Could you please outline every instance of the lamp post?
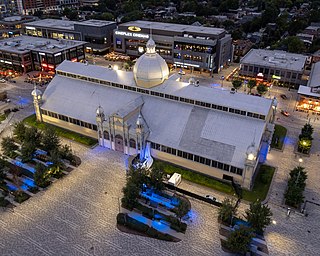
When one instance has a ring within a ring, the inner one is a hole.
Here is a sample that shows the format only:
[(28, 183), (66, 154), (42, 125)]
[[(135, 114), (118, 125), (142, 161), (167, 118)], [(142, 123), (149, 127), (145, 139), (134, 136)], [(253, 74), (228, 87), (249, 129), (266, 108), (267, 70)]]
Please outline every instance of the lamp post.
[[(301, 167), (302, 162), (303, 164), (303, 159), (301, 158), (299, 158), (298, 162), (299, 160), (299, 167)], [(303, 145), (307, 144), (305, 143), (307, 142), (303, 141)], [(300, 172), (299, 173), (300, 175)]]
[(222, 74), (221, 79), (222, 82), (221, 87), (223, 87), (223, 82), (225, 78)]

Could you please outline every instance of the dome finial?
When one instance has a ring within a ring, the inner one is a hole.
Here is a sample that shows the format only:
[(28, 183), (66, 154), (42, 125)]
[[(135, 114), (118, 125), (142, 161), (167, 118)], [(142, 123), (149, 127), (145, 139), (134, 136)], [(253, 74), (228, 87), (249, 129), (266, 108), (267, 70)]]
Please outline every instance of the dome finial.
[(147, 47), (146, 51), (147, 53), (152, 54), (156, 53), (156, 49), (155, 51), (156, 45), (153, 39), (152, 38), (152, 28), (150, 24), (150, 34), (149, 39), (146, 45), (146, 49)]

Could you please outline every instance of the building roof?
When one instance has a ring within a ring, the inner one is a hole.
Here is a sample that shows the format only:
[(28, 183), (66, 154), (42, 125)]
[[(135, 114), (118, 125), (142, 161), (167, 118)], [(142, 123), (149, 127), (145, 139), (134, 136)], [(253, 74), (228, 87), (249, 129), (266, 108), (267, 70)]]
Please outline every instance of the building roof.
[(311, 72), (309, 76), (309, 80), (307, 86), (310, 87), (320, 87), (320, 62), (317, 62), (313, 64)]
[(30, 22), (28, 22), (27, 26), (30, 27), (34, 26), (35, 27), (58, 29), (74, 31), (75, 30), (74, 26), (75, 24), (88, 26), (101, 27), (106, 26), (111, 24), (115, 24), (115, 22), (111, 21), (100, 20), (90, 19), (92, 20), (78, 21), (60, 20), (58, 19), (45, 19), (36, 21)]
[[(266, 98), (249, 95), (242, 93), (231, 94), (229, 90), (225, 89), (201, 86), (196, 87), (187, 83), (176, 81), (173, 76), (160, 85), (151, 89), (153, 91), (164, 93), (180, 97), (202, 101), (209, 103), (255, 113), (267, 116), (272, 105), (272, 100)], [(110, 70), (104, 67), (92, 65), (86, 65), (82, 63), (64, 61), (55, 69), (58, 71), (66, 72), (82, 76), (108, 81), (114, 83), (132, 86), (136, 86), (132, 72), (117, 70)]]
[(194, 26), (190, 25), (177, 24), (169, 23), (157, 22), (149, 21), (137, 20), (121, 24), (120, 26), (133, 26), (142, 28), (147, 29), (170, 31), (176, 32), (180, 34), (184, 32), (197, 33), (201, 33), (217, 35), (222, 34), (226, 32), (225, 30), (221, 28), (205, 27)]
[(173, 101), (167, 99), (154, 97), (149, 95), (142, 95), (138, 93), (105, 86), (98, 84), (56, 75), (44, 92), (42, 108), (57, 113), (94, 124), (96, 123), (95, 117), (97, 107), (100, 106), (104, 109), (105, 116), (109, 116), (137, 101), (143, 101), (143, 105), (141, 109), (141, 113), (149, 127), (150, 133), (147, 140), (208, 158), (240, 168), (244, 168), (247, 147), (255, 140), (255, 144), (259, 145), (263, 134), (266, 122), (264, 120), (254, 119), (220, 111), (207, 109), (200, 107)]
[(309, 96), (313, 97), (320, 98), (320, 93), (310, 91), (313, 89), (311, 87), (300, 85), (299, 87), (298, 94), (305, 95), (305, 96)]
[(28, 22), (27, 25), (29, 27), (33, 27), (31, 26), (37, 27), (50, 28), (68, 30), (73, 31), (74, 29), (74, 24), (79, 22), (66, 20), (56, 19), (44, 19), (42, 20), (35, 21), (31, 22)]
[(241, 59), (241, 63), (253, 65), (283, 69), (301, 72), (304, 70), (305, 63), (308, 57), (300, 54), (296, 54), (283, 51), (274, 50), (256, 49), (252, 49)]
[(37, 51), (47, 53), (52, 53), (52, 54), (60, 52), (67, 49), (79, 46), (86, 44), (86, 42), (84, 42), (73, 40), (61, 40), (42, 38), (35, 37), (29, 36), (17, 36), (19, 37), (9, 38), (0, 41), (0, 51), (4, 51), (14, 53), (21, 54), (29, 52), (30, 50)]
[(100, 27), (107, 26), (111, 24), (116, 24), (116, 22), (112, 21), (100, 20), (90, 19), (92, 20), (87, 20), (75, 23), (78, 25), (92, 26), (96, 27)]

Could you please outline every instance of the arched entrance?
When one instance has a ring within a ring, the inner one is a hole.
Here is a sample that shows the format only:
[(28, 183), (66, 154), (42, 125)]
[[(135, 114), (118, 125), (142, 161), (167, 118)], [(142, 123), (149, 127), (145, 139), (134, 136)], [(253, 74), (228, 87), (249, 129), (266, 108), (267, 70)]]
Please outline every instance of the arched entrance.
[(117, 151), (124, 152), (123, 140), (122, 136), (118, 135), (116, 135), (115, 138), (115, 150)]

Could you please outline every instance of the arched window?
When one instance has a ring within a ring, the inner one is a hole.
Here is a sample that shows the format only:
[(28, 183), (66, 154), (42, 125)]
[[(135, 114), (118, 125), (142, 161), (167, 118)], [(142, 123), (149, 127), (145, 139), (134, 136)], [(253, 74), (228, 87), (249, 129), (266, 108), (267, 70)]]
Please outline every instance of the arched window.
[(132, 148), (136, 148), (136, 141), (134, 139), (130, 139), (129, 142), (129, 146)]
[(108, 131), (104, 131), (104, 139), (109, 140), (110, 139)]
[(122, 136), (120, 135), (116, 135), (115, 138), (118, 139), (123, 140)]

